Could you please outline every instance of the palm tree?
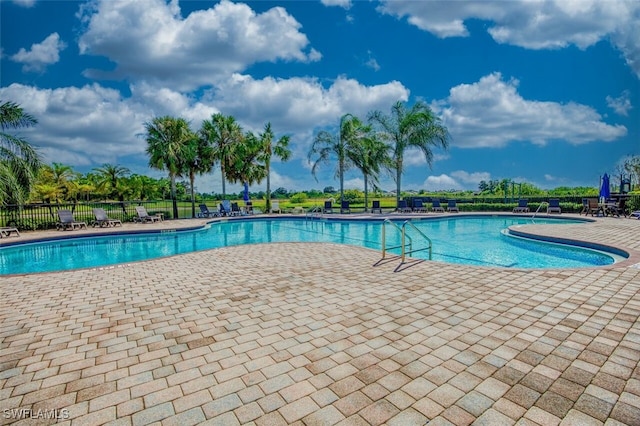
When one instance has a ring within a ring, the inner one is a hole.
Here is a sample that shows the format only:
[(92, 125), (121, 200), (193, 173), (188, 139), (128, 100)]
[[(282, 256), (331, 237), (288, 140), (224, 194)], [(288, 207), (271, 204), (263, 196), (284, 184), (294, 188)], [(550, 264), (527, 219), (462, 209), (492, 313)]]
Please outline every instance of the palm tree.
[(346, 114), (341, 117), (338, 132), (337, 134), (333, 134), (327, 131), (320, 131), (316, 136), (308, 155), (309, 162), (316, 158), (312, 167), (312, 174), (316, 177), (317, 170), (320, 165), (329, 163), (332, 159), (334, 155), (337, 160), (336, 176), (338, 176), (340, 181), (340, 199), (344, 200), (344, 174), (352, 165), (349, 158), (347, 157), (345, 147), (349, 138), (353, 132), (353, 128), (351, 120), (354, 117), (350, 114)]
[(259, 135), (260, 142), (262, 146), (263, 155), (262, 155), (266, 172), (266, 198), (265, 211), (270, 213), (271, 205), (270, 176), (270, 171), (271, 159), (273, 155), (279, 158), (283, 161), (287, 161), (291, 157), (291, 152), (288, 148), (289, 140), (290, 140), (289, 136), (283, 136), (274, 143), (275, 136), (272, 130), (270, 122), (265, 125), (264, 132)]
[(177, 219), (178, 215), (176, 192), (176, 177), (181, 176), (187, 170), (185, 160), (193, 157), (193, 145), (191, 142), (193, 139), (193, 133), (189, 127), (189, 123), (185, 119), (168, 116), (154, 118), (151, 122), (145, 122), (147, 147), (146, 152), (150, 155), (149, 163), (150, 167), (160, 170), (167, 170), (171, 184), (171, 196), (173, 204), (173, 217)]
[(440, 147), (444, 149), (448, 147), (449, 134), (447, 128), (441, 124), (441, 121), (424, 102), (417, 102), (409, 109), (399, 100), (392, 108), (390, 115), (386, 115), (379, 111), (374, 111), (369, 114), (369, 121), (380, 126), (382, 132), (391, 143), (392, 149), (393, 168), (396, 172), (396, 206), (400, 200), (401, 188), (401, 177), (404, 170), (403, 163), (404, 154), (407, 148), (412, 147), (420, 149), (424, 155), (428, 165), (431, 167), (433, 160), (432, 147)]
[(203, 121), (200, 132), (202, 138), (208, 142), (214, 148), (213, 157), (220, 165), (222, 180), (222, 191), (223, 199), (226, 195), (226, 191), (225, 180), (227, 177), (226, 169), (231, 162), (235, 161), (231, 154), (233, 145), (239, 142), (243, 139), (242, 129), (233, 116), (226, 116), (219, 113), (212, 115), (210, 120)]
[(196, 214), (195, 209), (195, 192), (194, 183), (196, 174), (200, 174), (209, 173), (211, 170), (215, 161), (214, 150), (212, 146), (204, 139), (200, 138), (194, 133), (190, 143), (192, 145), (189, 150), (193, 155), (193, 157), (186, 159), (186, 165), (188, 170), (190, 183), (190, 193), (192, 208), (192, 218), (195, 218)]
[(26, 112), (19, 106), (12, 102), (5, 102), (0, 104), (0, 202), (4, 203), (23, 204), (26, 200), (35, 181), (42, 162), (36, 150), (24, 139), (18, 136), (6, 133), (6, 130), (30, 127), (37, 124), (37, 120)]
[(235, 143), (229, 157), (232, 161), (227, 164), (227, 168), (226, 175), (230, 182), (235, 183), (241, 183), (249, 185), (261, 182), (267, 175), (265, 164), (262, 162), (264, 153), (262, 141), (251, 132), (247, 132), (244, 137), (239, 143)]
[(100, 167), (92, 169), (97, 173), (97, 187), (101, 190), (109, 197), (118, 197), (123, 202), (123, 196), (118, 190), (118, 184), (121, 179), (126, 177), (131, 173), (128, 168), (121, 166), (105, 163)]
[(389, 155), (389, 146), (379, 138), (377, 134), (373, 132), (371, 126), (363, 124), (357, 117), (353, 117), (352, 122), (353, 133), (349, 139), (347, 146), (346, 154), (355, 167), (363, 173), (364, 182), (365, 212), (368, 208), (368, 187), (369, 181), (376, 190), (379, 184), (378, 177), (382, 168), (391, 169), (391, 159)]

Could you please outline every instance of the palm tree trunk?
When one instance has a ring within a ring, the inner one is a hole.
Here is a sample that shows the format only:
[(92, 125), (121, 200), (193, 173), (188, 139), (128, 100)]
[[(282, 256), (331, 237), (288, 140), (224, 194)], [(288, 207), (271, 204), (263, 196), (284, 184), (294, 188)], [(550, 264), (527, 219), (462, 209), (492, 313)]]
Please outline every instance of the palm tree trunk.
[(399, 203), (401, 195), (401, 182), (402, 168), (402, 164), (399, 160), (397, 163), (396, 178), (396, 208), (399, 204)]
[(267, 173), (266, 178), (266, 196), (265, 213), (270, 213), (271, 209), (271, 201), (270, 180), (270, 162), (268, 159), (265, 164)]
[(344, 200), (344, 160), (341, 158), (339, 161), (339, 169), (340, 189), (340, 202), (341, 204)]
[(225, 169), (223, 164), (221, 162), (221, 168), (222, 186), (222, 198), (224, 201), (226, 193), (225, 182)]
[(368, 210), (368, 182), (367, 175), (365, 172), (364, 177), (364, 196), (365, 212), (369, 211)]
[(192, 218), (196, 218), (195, 209), (195, 195), (194, 186), (195, 174), (193, 170), (191, 170), (190, 173), (190, 182), (192, 211)]
[(176, 180), (175, 176), (172, 172), (170, 175), (171, 185), (171, 194), (173, 210), (173, 217), (174, 219), (178, 219), (178, 209), (177, 205), (176, 188)]

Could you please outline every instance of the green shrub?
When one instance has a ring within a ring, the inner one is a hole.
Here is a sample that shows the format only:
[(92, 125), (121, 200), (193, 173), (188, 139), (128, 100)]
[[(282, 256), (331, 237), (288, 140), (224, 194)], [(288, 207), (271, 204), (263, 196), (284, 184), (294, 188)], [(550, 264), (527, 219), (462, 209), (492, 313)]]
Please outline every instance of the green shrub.
[(306, 202), (308, 198), (307, 194), (302, 192), (300, 192), (292, 195), (289, 200), (290, 203), (295, 204), (301, 204)]

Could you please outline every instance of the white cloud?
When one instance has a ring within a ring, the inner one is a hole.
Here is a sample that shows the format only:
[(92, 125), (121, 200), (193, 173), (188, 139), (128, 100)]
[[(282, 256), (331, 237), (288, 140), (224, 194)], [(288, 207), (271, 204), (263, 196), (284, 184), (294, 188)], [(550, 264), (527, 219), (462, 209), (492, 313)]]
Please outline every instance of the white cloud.
[(57, 63), (60, 59), (59, 53), (67, 47), (66, 43), (60, 40), (59, 34), (55, 32), (51, 34), (40, 43), (36, 43), (32, 45), (30, 50), (22, 48), (15, 54), (11, 56), (10, 60), (23, 64), (22, 70), (25, 72), (33, 71), (38, 72), (43, 70), (46, 66)]
[(500, 73), (493, 73), (472, 84), (462, 84), (451, 89), (449, 97), (433, 104), (434, 109), (442, 118), (452, 136), (452, 146), (465, 148), (478, 147), (501, 147), (516, 141), (527, 141), (539, 145), (544, 145), (553, 141), (563, 140), (576, 145), (601, 141), (610, 142), (626, 135), (627, 129), (621, 125), (611, 125), (604, 122), (601, 116), (591, 107), (570, 102), (565, 104), (524, 99), (517, 91), (518, 80), (504, 81)]
[(191, 120), (194, 130), (199, 128), (202, 120), (211, 116), (216, 110), (168, 89), (154, 89), (143, 85), (132, 88), (132, 98), (123, 98), (119, 91), (103, 87), (97, 84), (89, 85), (80, 88), (68, 87), (53, 89), (44, 89), (18, 84), (13, 84), (7, 87), (0, 88), (0, 98), (13, 100), (39, 120), (36, 127), (21, 130), (26, 138), (38, 148), (48, 162), (56, 161), (75, 166), (83, 166), (91, 164), (116, 163), (128, 156), (139, 157), (139, 160), (146, 162), (146, 143), (140, 135), (144, 133), (144, 123), (150, 121), (154, 116), (169, 115), (180, 116)]
[(29, 8), (34, 6), (36, 2), (36, 0), (13, 0), (13, 3), (17, 5), (22, 7)]
[(372, 109), (385, 109), (398, 100), (406, 100), (410, 92), (398, 81), (372, 86), (365, 86), (355, 80), (339, 77), (327, 89), (316, 78), (301, 78), (279, 79), (271, 77), (256, 79), (247, 75), (234, 74), (232, 78), (223, 83), (213, 92), (209, 93), (206, 99), (221, 110), (254, 128), (262, 128), (266, 122), (271, 122), (275, 129), (285, 132), (306, 132), (310, 129), (337, 124), (339, 117), (348, 112), (363, 117)]
[(624, 116), (628, 116), (629, 111), (632, 107), (630, 99), (630, 92), (626, 89), (619, 97), (615, 98), (608, 96), (606, 98), (607, 105), (611, 108), (618, 114)]
[(321, 3), (326, 6), (336, 6), (341, 7), (345, 9), (347, 9), (351, 8), (352, 4), (351, 0), (321, 0)]
[[(364, 179), (360, 177), (356, 177), (354, 178), (348, 179), (344, 181), (344, 188), (347, 189), (354, 189), (363, 191), (364, 189)], [(371, 186), (369, 181), (369, 190), (371, 190)]]
[(270, 120), (277, 135), (291, 134), (290, 146), (294, 153), (292, 160), (305, 161), (315, 126), (331, 126), (338, 122), (340, 116), (348, 111), (364, 116), (369, 110), (385, 108), (396, 100), (408, 97), (408, 90), (398, 82), (372, 86), (363, 86), (356, 81), (339, 78), (326, 89), (316, 79), (272, 79), (255, 80), (250, 77), (236, 75), (228, 84), (208, 93), (199, 100), (171, 89), (143, 82), (130, 85), (131, 98), (124, 98), (119, 91), (94, 84), (79, 88), (67, 87), (51, 90), (16, 84), (0, 89), (0, 98), (13, 100), (40, 121), (36, 127), (24, 130), (29, 141), (40, 147), (47, 161), (59, 161), (55, 158), (64, 158), (71, 165), (86, 165), (90, 163), (117, 163), (119, 158), (135, 155), (146, 162), (146, 142), (139, 135), (144, 133), (144, 124), (156, 116), (169, 115), (183, 117), (191, 122), (192, 129), (199, 129), (203, 120), (220, 111), (234, 116), (246, 130), (261, 131), (266, 123)]
[(429, 191), (450, 190), (459, 190), (463, 189), (462, 185), (452, 177), (445, 174), (442, 174), (438, 176), (428, 176), (424, 182), (422, 187)]
[(368, 51), (368, 59), (365, 63), (366, 66), (374, 70), (375, 71), (379, 71), (381, 67), (377, 61), (372, 55), (371, 51)]
[(82, 6), (79, 15), (86, 29), (79, 39), (80, 53), (105, 56), (118, 65), (114, 71), (87, 70), (85, 74), (89, 77), (126, 78), (134, 81), (143, 79), (162, 83), (166, 86), (183, 90), (192, 90), (199, 87), (213, 85), (221, 78), (242, 70), (255, 63), (267, 61), (318, 61), (322, 55), (314, 49), (308, 49), (309, 42), (306, 36), (300, 32), (301, 25), (281, 7), (275, 7), (257, 15), (248, 5), (224, 0), (209, 9), (196, 11), (183, 18), (176, 0), (168, 3), (162, 0), (97, 1)]
[(494, 22), (487, 31), (499, 43), (510, 44), (530, 49), (551, 49), (562, 48), (572, 44), (581, 49), (585, 49), (601, 40), (608, 38), (624, 55), (628, 64), (640, 78), (640, 3), (636, 0), (619, 0), (613, 1), (585, 0), (491, 1), (400, 1), (382, 0), (379, 11), (400, 18), (407, 17), (408, 23), (442, 38), (458, 36), (463, 37), (470, 36), (464, 21), (471, 19), (479, 19)]
[(475, 187), (481, 181), (488, 181), (492, 178), (489, 172), (475, 172), (471, 173), (461, 170), (460, 170), (449, 173), (454, 177), (460, 181), (466, 184), (473, 184)]

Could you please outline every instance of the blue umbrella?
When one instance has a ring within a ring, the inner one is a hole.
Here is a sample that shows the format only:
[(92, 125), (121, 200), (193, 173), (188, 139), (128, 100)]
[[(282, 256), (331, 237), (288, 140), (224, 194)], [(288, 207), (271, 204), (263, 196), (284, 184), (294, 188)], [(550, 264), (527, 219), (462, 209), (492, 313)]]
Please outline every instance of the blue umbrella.
[(246, 202), (250, 200), (249, 195), (249, 189), (248, 184), (246, 181), (244, 184), (244, 189), (243, 200)]
[(600, 197), (605, 199), (606, 200), (610, 198), (610, 181), (609, 176), (605, 173), (602, 178), (602, 181), (599, 195)]

